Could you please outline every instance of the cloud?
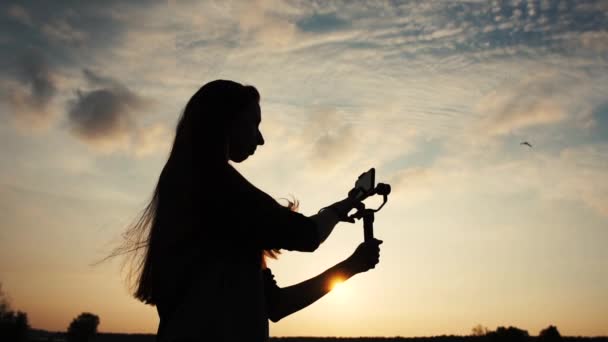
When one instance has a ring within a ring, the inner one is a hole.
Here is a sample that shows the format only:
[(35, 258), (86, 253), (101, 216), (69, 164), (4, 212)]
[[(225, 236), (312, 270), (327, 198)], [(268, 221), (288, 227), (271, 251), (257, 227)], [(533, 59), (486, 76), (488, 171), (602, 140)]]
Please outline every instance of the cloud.
[(155, 122), (143, 124), (142, 116), (143, 112), (150, 109), (156, 104), (154, 100), (139, 95), (115, 79), (101, 75), (89, 69), (84, 69), (83, 74), (90, 89), (85, 91), (78, 89), (76, 93), (76, 98), (70, 101), (68, 112), (68, 124), (71, 132), (78, 138), (101, 153), (112, 153), (117, 152), (129, 154), (138, 158), (142, 158), (168, 152), (172, 141), (172, 133), (163, 122)]
[(608, 171), (608, 145), (604, 144), (599, 144), (594, 146), (590, 145), (569, 148), (562, 150), (557, 158), (553, 159), (548, 159), (545, 167), (548, 172), (539, 172), (538, 177), (544, 180), (547, 194), (552, 197), (566, 199), (575, 199), (581, 201), (601, 214), (608, 217), (608, 184), (604, 180)]
[(263, 46), (284, 46), (290, 43), (296, 38), (299, 31), (294, 23), (279, 10), (284, 10), (290, 6), (286, 3), (281, 1), (275, 1), (255, 0), (242, 3), (246, 5), (240, 6), (236, 9), (239, 14), (239, 20), (238, 22), (241, 32), (244, 36), (243, 42), (247, 42), (250, 38)]
[(496, 136), (510, 134), (518, 130), (534, 126), (554, 124), (568, 118), (568, 108), (560, 98), (571, 85), (564, 84), (557, 73), (536, 72), (530, 76), (525, 78), (520, 81), (502, 88), (498, 88), (481, 99), (475, 109), (483, 118), (478, 128), (479, 131), (491, 136)]
[[(73, 135), (96, 150), (106, 153), (119, 152), (131, 154), (138, 158), (151, 155), (163, 149), (153, 143), (153, 137), (162, 137), (161, 128), (163, 120), (158, 117), (158, 111), (150, 114), (155, 117), (145, 120), (139, 114), (145, 110), (158, 110), (156, 98), (170, 97), (160, 83), (171, 83), (171, 89), (187, 88), (171, 66), (175, 64), (174, 43), (175, 21), (158, 19), (166, 10), (166, 2), (142, 0), (127, 3), (111, 1), (104, 7), (78, 2), (65, 7), (60, 4), (27, 3), (4, 6), (0, 12), (0, 29), (9, 35), (0, 39), (0, 48), (14, 53), (0, 55), (0, 99), (19, 126), (27, 129), (49, 127), (62, 112), (67, 114), (65, 123)], [(178, 112), (177, 106), (164, 102), (163, 110)], [(146, 63), (141, 63), (142, 54), (146, 55)], [(100, 70), (104, 76), (90, 70)], [(148, 94), (144, 100), (142, 92)], [(113, 75), (120, 75), (120, 81)], [(86, 83), (82, 84), (82, 74)]]
[(451, 29), (447, 28), (448, 29), (440, 29), (435, 31), (430, 34), (429, 38), (432, 39), (440, 39), (450, 37), (457, 35), (458, 35), (463, 32), (462, 28), (455, 28)]
[(42, 55), (30, 53), (23, 56), (19, 60), (15, 62), (16, 67), (13, 71), (12, 78), (8, 78), (4, 79), (1, 86), (3, 91), (3, 101), (8, 104), (18, 123), (21, 127), (37, 129), (47, 127), (54, 113), (51, 107), (51, 103), (58, 90), (58, 76), (56, 72), (52, 70)]
[(608, 145), (602, 144), (564, 148), (554, 155), (536, 153), (532, 151), (523, 154), (509, 157), (504, 150), (499, 150), (482, 159), (469, 151), (442, 155), (430, 165), (423, 167), (408, 167), (394, 172), (390, 177), (389, 182), (394, 188), (393, 195), (398, 197), (406, 203), (420, 203), (438, 196), (454, 195), (459, 196), (475, 196), (480, 195), (507, 196), (512, 194), (533, 193), (542, 201), (563, 200), (579, 202), (608, 218), (608, 185), (603, 180), (608, 172)]
[(130, 93), (130, 91), (124, 87), (121, 83), (114, 79), (97, 74), (88, 68), (83, 69), (83, 74), (86, 80), (90, 85), (97, 86), (107, 87), (111, 88), (122, 89), (123, 92)]
[(350, 26), (349, 22), (340, 18), (334, 13), (330, 13), (326, 14), (317, 14), (307, 17), (298, 20), (297, 25), (298, 28), (303, 31), (319, 33), (327, 32), (344, 29)]
[(540, 125), (556, 123), (564, 119), (566, 115), (560, 106), (550, 100), (532, 98), (525, 96), (515, 96), (517, 97), (506, 99), (497, 97), (493, 99), (493, 105), (487, 106), (483, 106), (479, 109), (483, 111), (493, 112), (493, 114), (484, 124), (483, 128), (489, 135), (504, 135), (523, 128)]
[(18, 5), (13, 5), (8, 8), (8, 15), (22, 24), (26, 25), (27, 26), (32, 26), (33, 24), (32, 18), (26, 9)]
[(304, 129), (299, 137), (301, 145), (309, 146), (309, 153), (307, 157), (312, 163), (312, 166), (318, 170), (326, 171), (334, 168), (339, 165), (347, 163), (354, 155), (357, 149), (358, 143), (352, 125), (348, 122), (346, 113), (333, 109), (319, 109), (307, 118), (307, 125)]
[(311, 159), (318, 167), (325, 168), (331, 167), (339, 163), (345, 159), (355, 151), (354, 140), (354, 132), (351, 126), (347, 125), (344, 125), (335, 130), (327, 131), (321, 134), (319, 138), (314, 142), (311, 154)]
[(41, 29), (44, 34), (50, 39), (77, 45), (82, 44), (86, 41), (88, 37), (86, 33), (75, 28), (66, 20), (61, 20), (57, 19), (52, 22), (44, 24)]
[(15, 2), (2, 7), (0, 11), (0, 31), (3, 32), (0, 41), (0, 48), (8, 53), (0, 54), (0, 99), (14, 116), (18, 127), (26, 130), (48, 128), (61, 110), (58, 106), (68, 95), (64, 91), (70, 87), (62, 87), (73, 82), (72, 75), (84, 65), (96, 65), (98, 60), (108, 60), (108, 52), (115, 43), (121, 40), (122, 35), (128, 31), (128, 25), (116, 20), (104, 12), (109, 8), (120, 11), (126, 15), (144, 12), (135, 4), (108, 3), (102, 10), (99, 6), (76, 2), (67, 6), (57, 3)]
[(412, 167), (400, 170), (392, 174), (386, 182), (392, 186), (392, 196), (396, 196), (407, 203), (419, 203), (432, 198), (433, 194), (434, 184), (435, 184), (441, 181), (441, 173), (438, 173), (435, 169), (428, 167)]
[(580, 45), (584, 48), (589, 49), (596, 52), (603, 52), (608, 51), (608, 31), (594, 31), (590, 32), (585, 32), (579, 35)]
[[(353, 161), (358, 154), (377, 155), (382, 144), (371, 143), (371, 134), (385, 141), (408, 126), (419, 134), (435, 136), (461, 134), (472, 121), (483, 121), (490, 135), (499, 136), (530, 127), (537, 127), (567, 121), (571, 109), (549, 92), (537, 92), (539, 99), (508, 85), (514, 78), (543, 63), (550, 62), (556, 66), (564, 65), (566, 59), (542, 59), (563, 45), (566, 39), (554, 39), (557, 35), (587, 36), (589, 49), (600, 34), (601, 19), (589, 9), (591, 23), (585, 21), (585, 32), (580, 32), (583, 20), (573, 12), (535, 6), (530, 15), (526, 3), (494, 5), (482, 2), (449, 3), (433, 0), (425, 4), (364, 2), (344, 3), (321, 3), (301, 1), (258, 1), (243, 3), (181, 1), (142, 6), (112, 3), (103, 9), (85, 3), (66, 8), (49, 8), (39, 5), (22, 8), (38, 25), (38, 34), (51, 48), (52, 53), (75, 63), (69, 67), (82, 69), (85, 60), (106, 75), (121, 75), (123, 81), (157, 99), (171, 87), (172, 93), (162, 99), (165, 110), (173, 111), (181, 101), (173, 99), (191, 96), (191, 89), (216, 76), (247, 80), (263, 89), (273, 102), (338, 109), (348, 118), (365, 111), (378, 112), (378, 118), (365, 123), (349, 122), (320, 131), (314, 136), (301, 136), (302, 144), (310, 154), (307, 160), (320, 167), (330, 167), (335, 156), (345, 155), (343, 162)], [(128, 127), (122, 130), (133, 140), (139, 128), (130, 114), (110, 127)], [(115, 92), (115, 85), (100, 85), (79, 93), (80, 100), (89, 95), (99, 97), (104, 93), (87, 94), (95, 90), (110, 89), (120, 103), (130, 102)], [(390, 101), (399, 109), (399, 116), (389, 117), (375, 109)], [(409, 136), (391, 140), (408, 151)], [(519, 67), (504, 55), (521, 57), (526, 65)], [(72, 49), (74, 44), (83, 39), (88, 49)], [(486, 92), (494, 85), (500, 85), (496, 93)], [(381, 126), (370, 123), (375, 120), (391, 124)], [(171, 20), (164, 20), (167, 10), (171, 13)], [(574, 57), (567, 60), (573, 71)], [(351, 139), (355, 145), (342, 144)], [(484, 26), (493, 28), (483, 33)], [(80, 21), (73, 13), (86, 19)], [(487, 97), (480, 101), (477, 94)], [(141, 63), (143, 53), (147, 63)], [(495, 16), (503, 17), (496, 23)]]
[(84, 74), (89, 84), (98, 87), (87, 91), (77, 90), (75, 99), (70, 102), (68, 114), (68, 120), (72, 133), (85, 142), (105, 152), (111, 152), (117, 149), (124, 148), (129, 141), (131, 133), (136, 127), (135, 113), (144, 107), (144, 99), (116, 81), (98, 75), (91, 70), (85, 69)]
[(122, 93), (113, 89), (100, 89), (87, 92), (77, 91), (77, 98), (73, 103), (69, 112), (69, 119), (71, 123), (73, 133), (85, 141), (92, 144), (98, 144), (107, 148), (114, 145), (112, 141), (120, 142), (123, 138), (127, 136), (133, 125), (129, 112), (138, 105), (135, 100), (129, 93)]
[(137, 158), (141, 158), (161, 153), (168, 154), (170, 150), (172, 142), (172, 132), (163, 124), (157, 123), (152, 125), (138, 129), (133, 139), (133, 146), (134, 154)]

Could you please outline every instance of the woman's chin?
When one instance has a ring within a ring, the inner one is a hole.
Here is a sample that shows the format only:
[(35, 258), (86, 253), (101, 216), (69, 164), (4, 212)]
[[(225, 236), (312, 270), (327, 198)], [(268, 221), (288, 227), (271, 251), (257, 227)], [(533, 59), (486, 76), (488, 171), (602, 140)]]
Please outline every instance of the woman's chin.
[(230, 160), (236, 163), (240, 163), (246, 160), (249, 156), (248, 154), (242, 154), (244, 155), (232, 156)]

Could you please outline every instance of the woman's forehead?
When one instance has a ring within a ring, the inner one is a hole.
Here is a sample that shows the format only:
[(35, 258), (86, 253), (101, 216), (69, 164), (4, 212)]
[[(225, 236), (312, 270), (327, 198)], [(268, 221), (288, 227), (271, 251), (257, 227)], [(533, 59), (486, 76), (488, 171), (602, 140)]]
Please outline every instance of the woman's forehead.
[(258, 103), (254, 103), (246, 108), (246, 114), (247, 116), (251, 116), (255, 121), (261, 121), (261, 109)]
[(250, 123), (259, 124), (261, 121), (261, 110), (259, 104), (253, 103), (241, 109), (241, 110), (237, 115), (237, 120)]

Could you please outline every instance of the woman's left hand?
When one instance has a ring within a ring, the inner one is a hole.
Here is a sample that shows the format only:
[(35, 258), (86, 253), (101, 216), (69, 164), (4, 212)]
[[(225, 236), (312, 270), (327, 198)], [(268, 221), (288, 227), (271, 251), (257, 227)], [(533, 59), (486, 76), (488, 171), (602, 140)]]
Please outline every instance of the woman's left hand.
[(379, 245), (383, 243), (383, 241), (377, 239), (373, 239), (373, 240), (361, 243), (350, 257), (345, 260), (346, 265), (348, 266), (353, 273), (362, 273), (374, 268), (378, 264), (379, 260), (380, 250)]

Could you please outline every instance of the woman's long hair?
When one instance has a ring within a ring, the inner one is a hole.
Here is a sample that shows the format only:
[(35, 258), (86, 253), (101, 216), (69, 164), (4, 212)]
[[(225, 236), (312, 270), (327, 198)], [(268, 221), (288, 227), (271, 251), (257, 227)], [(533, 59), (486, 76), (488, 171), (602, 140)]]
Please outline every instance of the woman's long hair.
[[(136, 298), (145, 303), (156, 304), (159, 297), (160, 270), (161, 263), (166, 262), (166, 256), (180, 251), (185, 244), (192, 240), (193, 234), (197, 234), (195, 224), (195, 208), (205, 204), (200, 193), (208, 181), (227, 164), (228, 129), (239, 113), (250, 104), (259, 102), (260, 96), (256, 88), (225, 80), (216, 80), (203, 85), (189, 100), (178, 122), (174, 141), (167, 161), (162, 170), (150, 201), (134, 224), (123, 234), (123, 243), (112, 252), (108, 258), (125, 254), (128, 266), (127, 281), (132, 288)], [(267, 255), (276, 257), (276, 250)], [(199, 202), (195, 207), (194, 200)]]

